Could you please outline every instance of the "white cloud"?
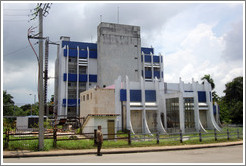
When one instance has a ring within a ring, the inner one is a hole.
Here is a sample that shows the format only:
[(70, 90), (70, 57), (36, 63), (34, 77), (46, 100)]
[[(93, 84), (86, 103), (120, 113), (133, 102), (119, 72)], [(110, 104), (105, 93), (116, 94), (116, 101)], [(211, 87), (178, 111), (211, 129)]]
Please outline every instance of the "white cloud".
[(175, 53), (170, 53), (165, 56), (165, 63), (164, 65), (166, 69), (164, 73), (166, 82), (177, 82), (180, 76), (184, 82), (191, 82), (192, 77), (197, 81), (201, 82), (201, 78), (206, 74), (210, 74), (214, 80), (216, 85), (215, 89), (220, 96), (223, 95), (224, 85), (235, 77), (242, 75), (242, 65), (238, 65), (237, 63), (232, 63), (228, 64), (221, 58), (223, 51), (225, 48), (225, 40), (223, 36), (219, 37), (214, 34), (212, 30), (214, 26), (205, 24), (199, 24), (194, 28), (182, 33), (187, 35), (181, 40), (180, 40), (176, 46), (177, 50), (173, 51)]

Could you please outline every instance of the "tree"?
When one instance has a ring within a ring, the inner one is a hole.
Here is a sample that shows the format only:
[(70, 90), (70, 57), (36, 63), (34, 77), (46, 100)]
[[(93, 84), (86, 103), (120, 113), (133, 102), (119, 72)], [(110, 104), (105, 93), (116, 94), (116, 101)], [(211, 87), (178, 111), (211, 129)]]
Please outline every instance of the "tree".
[(204, 84), (204, 80), (205, 80), (209, 81), (207, 82), (211, 84), (212, 92), (212, 94), (213, 102), (217, 102), (219, 100), (219, 96), (217, 95), (216, 91), (213, 91), (215, 87), (214, 81), (211, 77), (210, 74), (206, 74), (200, 79), (203, 80), (202, 84)]
[(237, 77), (235, 78), (234, 78), (232, 82), (230, 82), (225, 85), (226, 87), (225, 91), (224, 89), (225, 96), (225, 100), (228, 102), (232, 101), (230, 100), (243, 101), (243, 77)]
[(235, 124), (242, 124), (243, 122), (243, 78), (242, 76), (234, 78), (231, 82), (230, 82), (225, 85), (226, 87), (226, 89), (224, 91), (225, 95), (223, 98), (228, 108), (229, 114), (230, 114), (231, 122)]
[(14, 113), (14, 105), (13, 96), (10, 95), (10, 93), (9, 95), (5, 89), (3, 92), (3, 116), (12, 116)]
[[(210, 74), (206, 74), (200, 79), (202, 80), (206, 80), (211, 84), (212, 90), (215, 88), (214, 80), (211, 78)], [(204, 81), (201, 83), (204, 84)]]

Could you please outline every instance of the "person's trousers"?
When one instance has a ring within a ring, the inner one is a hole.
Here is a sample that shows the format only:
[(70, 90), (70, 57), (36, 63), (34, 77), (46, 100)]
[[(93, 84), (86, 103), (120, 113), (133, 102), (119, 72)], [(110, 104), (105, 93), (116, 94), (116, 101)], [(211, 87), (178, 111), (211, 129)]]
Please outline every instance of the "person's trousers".
[(100, 153), (102, 145), (102, 143), (101, 142), (97, 142), (97, 155), (98, 155), (102, 154)]

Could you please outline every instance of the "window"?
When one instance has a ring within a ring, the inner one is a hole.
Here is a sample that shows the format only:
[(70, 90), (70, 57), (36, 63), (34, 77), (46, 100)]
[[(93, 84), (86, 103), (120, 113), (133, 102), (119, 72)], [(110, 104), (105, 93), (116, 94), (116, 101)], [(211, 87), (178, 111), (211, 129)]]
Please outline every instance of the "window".
[(91, 94), (91, 100), (92, 98), (92, 92)]
[(87, 100), (89, 100), (89, 94), (87, 94)]
[(83, 101), (85, 101), (85, 95), (83, 95)]

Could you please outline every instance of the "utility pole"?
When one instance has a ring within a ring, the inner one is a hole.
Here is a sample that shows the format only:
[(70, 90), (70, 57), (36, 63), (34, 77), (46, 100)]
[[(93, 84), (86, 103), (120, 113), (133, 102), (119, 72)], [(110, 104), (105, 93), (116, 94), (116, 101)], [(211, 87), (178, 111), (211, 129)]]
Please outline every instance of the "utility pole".
[[(32, 15), (34, 16), (31, 20), (37, 19), (36, 18), (38, 15), (39, 17), (39, 33), (34, 35), (30, 35), (35, 31), (32, 31), (36, 28), (30, 27), (28, 30), (28, 40), (37, 58), (38, 62), (39, 69), (38, 86), (38, 90), (39, 108), (39, 141), (38, 148), (40, 151), (44, 149), (44, 88), (43, 84), (44, 84), (43, 79), (44, 75), (43, 66), (43, 40), (47, 38), (44, 38), (43, 35), (43, 16), (45, 17), (49, 14), (48, 10), (49, 11), (51, 4), (49, 3), (41, 4), (43, 3), (38, 3), (36, 8), (34, 9), (34, 13), (30, 15)], [(30, 41), (30, 39), (38, 39), (39, 41), (39, 54), (38, 56)], [(35, 36), (39, 35), (38, 36), (38, 37)]]
[(38, 89), (39, 93), (39, 149), (40, 151), (44, 149), (44, 103), (43, 86), (43, 10), (41, 7), (38, 12), (39, 12), (39, 81), (39, 85)]

